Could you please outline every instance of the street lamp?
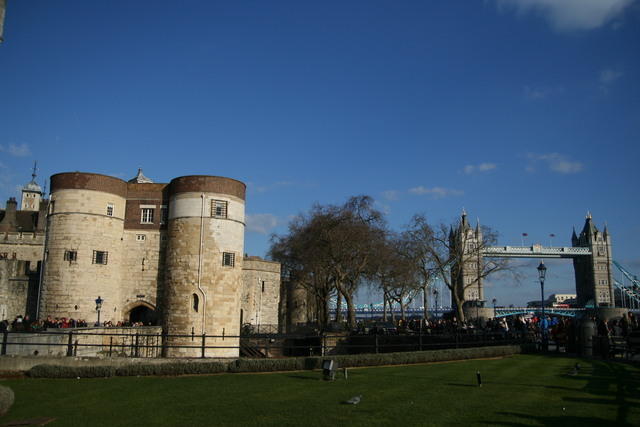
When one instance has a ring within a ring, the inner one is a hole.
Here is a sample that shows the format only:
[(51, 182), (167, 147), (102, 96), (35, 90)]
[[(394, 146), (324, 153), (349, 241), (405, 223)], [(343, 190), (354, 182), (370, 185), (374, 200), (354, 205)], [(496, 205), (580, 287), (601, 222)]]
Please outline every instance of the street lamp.
[(102, 304), (104, 300), (99, 296), (98, 297), (95, 301), (97, 314), (97, 319), (96, 326), (100, 326), (100, 315)]
[(542, 337), (542, 347), (543, 351), (547, 351), (547, 345), (546, 322), (544, 308), (544, 283), (547, 269), (542, 260), (540, 264), (537, 268), (541, 287), (541, 315), (540, 324)]
[(438, 291), (437, 289), (433, 289), (433, 293), (435, 300), (435, 316), (437, 319), (438, 307)]
[(496, 318), (496, 306), (497, 300), (498, 299), (494, 298), (492, 300), (494, 312), (494, 318)]

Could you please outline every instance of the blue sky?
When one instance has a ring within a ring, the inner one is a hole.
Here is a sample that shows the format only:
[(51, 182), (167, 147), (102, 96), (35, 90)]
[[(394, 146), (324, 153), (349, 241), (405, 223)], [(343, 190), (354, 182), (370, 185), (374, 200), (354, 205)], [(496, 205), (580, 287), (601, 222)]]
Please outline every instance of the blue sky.
[[(189, 173), (230, 176), (248, 183), (246, 252), (264, 256), (272, 232), (283, 232), (291, 216), (309, 209), (312, 203), (341, 203), (353, 194), (372, 195), (394, 228), (400, 228), (415, 213), (423, 212), (434, 222), (450, 222), (465, 208), (471, 217), (499, 231), (501, 244), (520, 244), (522, 232), (529, 233), (527, 243), (547, 243), (552, 232), (555, 245), (570, 245), (571, 227), (581, 228), (588, 210), (601, 229), (606, 220), (613, 237), (614, 258), (640, 275), (638, 207), (640, 112), (640, 1), (633, 0), (337, 1), (154, 1), (96, 0), (88, 1), (9, 0), (0, 55), (0, 199), (17, 195), (17, 187), (29, 181), (32, 162), (38, 159), (40, 180), (56, 172), (81, 170), (131, 178), (139, 167), (158, 183)], [(517, 304), (539, 297), (535, 278), (537, 260), (519, 263), (523, 281), (495, 280), (487, 284), (486, 297), (498, 299), (498, 304)], [(548, 292), (571, 292), (574, 286), (571, 262), (549, 262)], [(362, 300), (376, 298), (363, 292)]]

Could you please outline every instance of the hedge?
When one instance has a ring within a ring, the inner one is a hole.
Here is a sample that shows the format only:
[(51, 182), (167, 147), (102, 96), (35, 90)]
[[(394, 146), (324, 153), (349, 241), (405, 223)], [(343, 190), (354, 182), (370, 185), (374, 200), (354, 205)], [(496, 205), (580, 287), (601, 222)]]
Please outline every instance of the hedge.
[(327, 359), (333, 359), (340, 368), (347, 367), (355, 367), (410, 364), (471, 359), (493, 357), (500, 357), (534, 350), (529, 346), (492, 346), (482, 347), (411, 352), (371, 354), (341, 355), (318, 357), (297, 357), (278, 359), (252, 359), (242, 358), (230, 363), (199, 361), (180, 361), (158, 364), (150, 364), (138, 363), (118, 367), (104, 366), (78, 367), (50, 365), (36, 365), (27, 372), (29, 376), (35, 378), (96, 378), (94, 377), (164, 375), (169, 376), (195, 374), (208, 374), (228, 372), (236, 373), (247, 372), (262, 372), (312, 370), (321, 368), (322, 360)]

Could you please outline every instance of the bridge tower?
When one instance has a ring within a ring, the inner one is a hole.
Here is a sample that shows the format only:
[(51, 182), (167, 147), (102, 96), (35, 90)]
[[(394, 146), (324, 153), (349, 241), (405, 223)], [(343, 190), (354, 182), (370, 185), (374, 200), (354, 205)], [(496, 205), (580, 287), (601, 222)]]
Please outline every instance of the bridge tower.
[(573, 258), (576, 283), (577, 301), (579, 306), (592, 305), (598, 307), (614, 307), (614, 301), (612, 263), (612, 250), (611, 239), (606, 226), (601, 233), (593, 223), (591, 214), (588, 213), (582, 231), (577, 236), (574, 228), (572, 236), (572, 247), (588, 247), (592, 255)]
[(451, 259), (459, 261), (451, 265), (451, 279), (455, 290), (460, 296), (464, 296), (465, 305), (473, 307), (483, 305), (484, 301), (484, 297), (481, 273), (483, 265), (483, 257), (482, 253), (483, 241), (483, 237), (479, 222), (474, 229), (468, 222), (466, 212), (463, 210), (459, 224), (457, 229), (450, 228), (449, 239), (449, 248), (451, 253)]

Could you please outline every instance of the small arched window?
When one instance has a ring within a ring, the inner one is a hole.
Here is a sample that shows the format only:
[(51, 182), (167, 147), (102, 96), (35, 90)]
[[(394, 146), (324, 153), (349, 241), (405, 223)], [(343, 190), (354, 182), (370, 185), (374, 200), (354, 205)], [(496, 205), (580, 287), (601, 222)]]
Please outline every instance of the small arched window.
[(195, 312), (198, 312), (199, 304), (199, 298), (195, 292), (192, 296), (193, 300), (193, 308)]

